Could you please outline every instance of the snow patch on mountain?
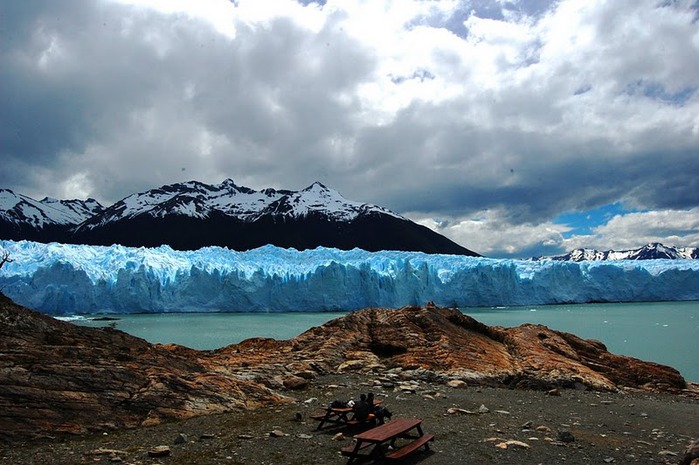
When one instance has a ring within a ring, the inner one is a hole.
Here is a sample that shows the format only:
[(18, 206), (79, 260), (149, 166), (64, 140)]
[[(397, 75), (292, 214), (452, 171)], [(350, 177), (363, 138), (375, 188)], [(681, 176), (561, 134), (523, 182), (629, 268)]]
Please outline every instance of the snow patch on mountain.
[(51, 314), (201, 311), (238, 311), (243, 312), (353, 310), (368, 307), (399, 307), (434, 302), (438, 305), (463, 307), (532, 305), (564, 303), (699, 300), (699, 260), (596, 261), (573, 262), (492, 259), (393, 251), (371, 253), (358, 249), (347, 251), (323, 248), (301, 251), (267, 246), (245, 252), (238, 252), (218, 247), (209, 247), (194, 251), (176, 251), (166, 246), (151, 248), (106, 247), (6, 241), (0, 241), (0, 251), (9, 253), (12, 260), (0, 269), (0, 290), (19, 304)]
[(376, 206), (348, 200), (343, 197), (335, 190), (328, 188), (321, 183), (317, 182), (301, 191), (289, 193), (282, 196), (267, 206), (264, 210), (260, 212), (260, 216), (272, 213), (284, 217), (290, 217), (295, 218), (304, 217), (312, 213), (319, 213), (340, 221), (351, 221), (361, 214), (377, 212), (401, 218), (400, 216), (384, 208)]

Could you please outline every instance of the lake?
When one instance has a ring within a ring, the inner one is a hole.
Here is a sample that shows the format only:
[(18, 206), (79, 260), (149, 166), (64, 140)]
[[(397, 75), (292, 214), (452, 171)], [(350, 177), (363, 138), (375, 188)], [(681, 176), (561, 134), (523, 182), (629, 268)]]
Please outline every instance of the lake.
[[(581, 337), (603, 341), (610, 352), (626, 355), (671, 366), (679, 370), (687, 380), (699, 382), (699, 302), (667, 302), (561, 305), (490, 308), (463, 308), (464, 313), (488, 325), (515, 326), (525, 323), (544, 324), (550, 328), (573, 333)], [(175, 313), (107, 315), (119, 319), (115, 321), (94, 321), (92, 316), (62, 318), (84, 326), (106, 326), (111, 324), (121, 330), (154, 343), (174, 343), (197, 349), (213, 349), (236, 343), (251, 337), (268, 337), (278, 339), (289, 339), (313, 327), (346, 314), (342, 312), (292, 313)]]

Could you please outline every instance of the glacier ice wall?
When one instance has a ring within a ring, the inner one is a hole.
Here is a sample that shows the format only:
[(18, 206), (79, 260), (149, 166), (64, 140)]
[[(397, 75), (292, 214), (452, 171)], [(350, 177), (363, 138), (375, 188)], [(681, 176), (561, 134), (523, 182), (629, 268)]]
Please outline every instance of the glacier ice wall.
[(437, 305), (468, 307), (533, 305), (563, 303), (699, 300), (699, 260), (664, 260), (597, 262), (573, 262), (496, 259), (390, 251), (372, 253), (357, 249), (349, 251), (322, 248), (304, 251), (267, 246), (246, 252), (210, 247), (194, 251), (175, 251), (168, 247), (150, 248), (107, 247), (0, 241), (0, 252), (8, 252), (12, 261), (0, 268), (0, 291), (20, 304), (49, 314), (205, 311), (234, 311), (247, 312), (353, 310), (368, 307), (400, 307), (434, 301)]

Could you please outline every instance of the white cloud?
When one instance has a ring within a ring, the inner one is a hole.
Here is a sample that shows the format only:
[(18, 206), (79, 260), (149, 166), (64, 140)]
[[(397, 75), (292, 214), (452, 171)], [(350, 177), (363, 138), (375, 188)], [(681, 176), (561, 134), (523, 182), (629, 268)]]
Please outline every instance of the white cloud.
[(660, 242), (669, 246), (683, 246), (699, 244), (699, 207), (688, 210), (670, 210), (641, 212), (615, 216), (605, 224), (595, 228), (592, 235), (575, 237), (565, 241), (566, 250), (571, 250), (577, 248), (595, 248), (599, 250), (617, 250), (632, 249), (651, 242)]
[[(290, 0), (127, 1), (55, 2), (17, 2), (2, 6), (8, 11), (0, 59), (0, 131), (1, 186), (29, 194), (92, 196), (109, 203), (133, 192), (188, 179), (219, 183), (226, 176), (251, 187), (303, 188), (317, 179), (340, 190), (346, 197), (374, 203), (421, 218), (452, 218), (452, 225), (439, 230), (481, 254), (499, 250), (513, 254), (569, 248), (553, 218), (567, 211), (581, 211), (624, 200), (644, 210), (681, 212), (696, 208), (699, 184), (699, 26), (693, 1), (662, 3), (652, 0), (526, 2), (537, 3), (534, 14), (523, 9), (524, 2), (335, 0), (305, 6)], [(621, 242), (610, 229), (580, 240)], [(637, 227), (639, 239), (653, 236)]]
[(407, 215), (413, 220), (453, 240), (458, 243), (465, 244), (472, 250), (487, 257), (503, 257), (526, 258), (537, 255), (544, 255), (550, 253), (557, 253), (565, 242), (563, 234), (571, 229), (566, 226), (549, 222), (538, 224), (514, 224), (508, 221), (506, 212), (494, 210), (479, 212), (477, 216), (468, 218), (441, 220), (436, 220), (432, 218), (421, 218), (417, 214)]
[(565, 238), (572, 229), (565, 225), (548, 222), (536, 224), (514, 224), (509, 221), (506, 213), (502, 211), (485, 211), (474, 217), (457, 219), (439, 219), (427, 218), (414, 214), (409, 216), (415, 221), (461, 244), (467, 244), (470, 249), (485, 256), (498, 257), (526, 258), (534, 256), (553, 255), (579, 248), (591, 248), (599, 250), (624, 250), (636, 248), (651, 242), (660, 242), (669, 246), (685, 246), (699, 244), (699, 207), (684, 211), (669, 210), (629, 213), (612, 217), (608, 222), (593, 229), (591, 235), (575, 235)]

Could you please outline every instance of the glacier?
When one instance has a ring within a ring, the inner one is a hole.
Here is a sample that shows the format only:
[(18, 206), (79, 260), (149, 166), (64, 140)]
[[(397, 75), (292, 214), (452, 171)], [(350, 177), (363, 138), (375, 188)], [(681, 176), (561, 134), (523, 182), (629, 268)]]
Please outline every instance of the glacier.
[(425, 305), (429, 300), (440, 306), (479, 307), (537, 305), (569, 303), (699, 300), (699, 260), (592, 261), (574, 262), (495, 259), (396, 251), (368, 252), (358, 249), (348, 251), (324, 248), (301, 251), (268, 246), (244, 252), (217, 247), (209, 247), (194, 251), (176, 251), (167, 246), (155, 248), (132, 248), (115, 245), (107, 247), (21, 241), (0, 241), (0, 255), (9, 254), (10, 260), (0, 270), (0, 291), (19, 304), (52, 315), (107, 313), (208, 312), (350, 311), (368, 307), (396, 308), (408, 305)]

